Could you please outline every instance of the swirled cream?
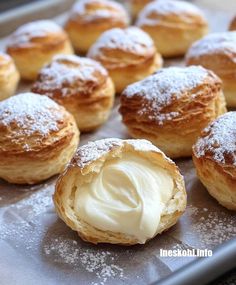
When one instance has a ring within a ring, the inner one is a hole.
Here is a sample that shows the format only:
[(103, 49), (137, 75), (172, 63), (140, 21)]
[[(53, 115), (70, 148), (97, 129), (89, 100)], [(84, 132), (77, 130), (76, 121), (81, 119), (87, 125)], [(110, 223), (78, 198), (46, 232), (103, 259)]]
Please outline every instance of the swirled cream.
[(156, 234), (162, 213), (166, 204), (171, 198), (173, 194), (174, 183), (172, 178), (167, 171), (158, 166), (153, 164), (148, 160), (142, 157), (131, 154), (127, 154), (121, 158), (113, 159), (105, 162), (100, 172), (93, 177), (92, 181), (79, 187), (76, 192), (74, 208), (77, 215), (86, 222), (97, 229), (130, 235), (138, 239), (140, 243), (144, 243), (147, 239), (151, 238)]

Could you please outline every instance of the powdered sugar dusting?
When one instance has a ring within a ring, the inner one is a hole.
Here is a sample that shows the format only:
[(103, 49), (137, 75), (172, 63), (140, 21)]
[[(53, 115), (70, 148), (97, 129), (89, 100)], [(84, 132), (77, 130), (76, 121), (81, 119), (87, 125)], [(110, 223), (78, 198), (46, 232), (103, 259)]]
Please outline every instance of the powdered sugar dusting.
[(97, 62), (91, 59), (86, 58), (78, 57), (74, 55), (57, 55), (50, 64), (44, 67), (40, 72), (38, 79), (33, 86), (32, 90), (35, 91), (40, 90), (40, 94), (41, 93), (49, 96), (55, 91), (59, 92), (62, 96), (68, 96), (76, 94), (88, 95), (93, 89), (93, 87), (98, 85), (100, 80), (106, 78), (108, 75), (107, 71)]
[(227, 164), (227, 163), (231, 164), (236, 165), (236, 112), (228, 112), (218, 118), (206, 128), (204, 129), (201, 137), (199, 138), (194, 147), (195, 153), (197, 157), (201, 157), (206, 155), (210, 155), (215, 161), (223, 164)]
[(213, 33), (206, 36), (202, 39), (193, 44), (193, 45), (188, 52), (186, 58), (187, 60), (193, 57), (193, 58), (211, 54), (219, 54), (217, 53), (228, 55), (236, 64), (236, 32), (225, 32), (223, 33)]
[(30, 42), (34, 39), (41, 38), (48, 36), (48, 34), (58, 33), (62, 33), (63, 31), (61, 27), (52, 21), (48, 20), (39, 20), (33, 22), (27, 23), (21, 26), (14, 32), (10, 38), (9, 45), (14, 47), (16, 46), (20, 46), (26, 44)]

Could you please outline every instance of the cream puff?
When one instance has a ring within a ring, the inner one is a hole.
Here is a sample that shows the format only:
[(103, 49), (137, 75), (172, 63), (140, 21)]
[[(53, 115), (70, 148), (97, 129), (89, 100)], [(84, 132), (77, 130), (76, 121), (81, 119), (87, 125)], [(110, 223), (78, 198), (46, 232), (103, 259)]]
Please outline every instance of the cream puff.
[(104, 31), (108, 30), (115, 27), (123, 28), (127, 27), (129, 22), (129, 18), (127, 13), (124, 7), (120, 4), (114, 1), (104, 0), (80, 0), (75, 4), (70, 13), (65, 25), (65, 29), (67, 32), (76, 51), (82, 53), (86, 53), (90, 47)]
[(55, 23), (51, 21), (47, 20), (40, 20), (28, 23), (21, 26), (12, 34), (9, 40), (7, 47), (7, 53), (11, 55), (14, 60), (18, 70), (19, 70), (22, 79), (27, 80), (32, 80), (36, 79), (38, 72), (46, 63), (50, 62), (54, 55), (59, 54), (72, 54), (73, 50), (70, 42), (67, 35), (63, 29)]
[(122, 116), (123, 122), (126, 125), (131, 136), (135, 138), (144, 138), (149, 140), (163, 151), (167, 155), (173, 158), (192, 156), (192, 146), (200, 134), (202, 129), (210, 122), (226, 111), (224, 98), (221, 81), (214, 73), (199, 66), (191, 66), (189, 67), (171, 67), (162, 69), (154, 74), (143, 80), (127, 87), (121, 95), (120, 112)]
[(210, 34), (202, 39), (203, 40), (198, 41), (191, 47), (186, 56), (186, 65), (201, 65), (213, 71), (220, 77), (223, 82), (224, 93), (228, 107), (236, 107), (236, 32), (226, 32), (224, 33), (216, 33)]
[(129, 10), (131, 14), (133, 19), (135, 19), (138, 15), (140, 12), (145, 6), (146, 5), (152, 1), (154, 0), (128, 0), (127, 2)]
[(174, 225), (185, 210), (186, 204), (186, 194), (183, 178), (174, 162), (167, 158), (163, 152), (146, 140), (124, 140), (111, 138), (89, 143), (79, 148), (65, 171), (58, 179), (53, 199), (57, 211), (62, 220), (84, 240), (95, 244), (100, 243), (108, 243), (126, 245), (143, 244)]
[(24, 93), (8, 98), (0, 103), (0, 177), (11, 183), (22, 184), (32, 184), (40, 182), (50, 177), (63, 171), (66, 165), (75, 153), (79, 139), (79, 133), (73, 116), (60, 106), (48, 97), (32, 93)]
[(166, 0), (162, 1), (157, 0), (150, 3), (141, 11), (137, 20), (136, 25), (141, 28), (153, 38), (157, 49), (163, 57), (175, 57), (184, 55), (193, 42), (203, 37), (208, 31), (208, 24), (203, 14), (197, 7), (190, 3), (183, 1)]
[(218, 118), (203, 130), (195, 145), (193, 147), (193, 159), (197, 172), (198, 177), (207, 189), (210, 195), (211, 195), (223, 206), (231, 210), (236, 210), (236, 112), (228, 112)]
[(44, 67), (39, 73), (38, 78), (32, 87), (32, 91), (49, 97), (65, 107), (75, 118), (80, 131), (90, 131), (95, 129), (104, 123), (107, 119), (111, 111), (113, 105), (115, 93), (113, 83), (104, 67), (99, 63), (91, 59), (79, 57), (72, 55), (58, 55), (53, 59), (51, 63)]
[(115, 28), (103, 33), (97, 41), (90, 49), (87, 56), (98, 61), (107, 69), (115, 85), (116, 92), (119, 93), (128, 85), (144, 78), (153, 73), (162, 66), (162, 59), (159, 53), (158, 54), (150, 36), (137, 27), (128, 27), (130, 28), (123, 29)]
[(236, 30), (236, 15), (231, 21), (229, 26), (229, 30), (232, 31)]
[(14, 62), (10, 56), (1, 52), (0, 53), (0, 101), (1, 101), (13, 95), (15, 92), (17, 88), (19, 80), (19, 74), (14, 63)]

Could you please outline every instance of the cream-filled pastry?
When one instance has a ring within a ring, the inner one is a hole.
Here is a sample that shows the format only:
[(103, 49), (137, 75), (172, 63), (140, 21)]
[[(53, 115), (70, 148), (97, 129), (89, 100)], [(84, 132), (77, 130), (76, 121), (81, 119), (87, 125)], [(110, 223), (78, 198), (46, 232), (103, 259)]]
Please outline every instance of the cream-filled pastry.
[(163, 62), (160, 54), (156, 50), (154, 43), (148, 34), (136, 27), (129, 27), (125, 29), (114, 28), (103, 33), (89, 50), (88, 57), (98, 61), (107, 69), (114, 83), (117, 94), (118, 93), (122, 92), (125, 87), (130, 84), (139, 80), (140, 80), (153, 73), (161, 67)]
[(19, 80), (19, 73), (17, 70), (13, 60), (9, 55), (0, 52), (0, 101), (5, 99), (11, 96), (15, 93)]
[(58, 180), (54, 197), (55, 206), (61, 218), (85, 240), (94, 243), (106, 242), (130, 245), (140, 243), (142, 244), (176, 223), (186, 206), (186, 194), (183, 179), (174, 163), (169, 159), (157, 148), (147, 141), (143, 140), (104, 139), (100, 141), (92, 142), (79, 148), (67, 169)]
[(46, 64), (50, 62), (55, 55), (60, 54), (72, 54), (73, 52), (72, 46), (66, 33), (61, 27), (52, 21), (48, 20), (38, 20), (33, 22), (27, 23), (17, 28), (15, 32), (11, 35), (7, 47), (7, 53), (11, 55), (14, 60), (18, 70), (19, 70), (21, 78), (25, 80), (32, 80), (36, 79), (39, 70)]

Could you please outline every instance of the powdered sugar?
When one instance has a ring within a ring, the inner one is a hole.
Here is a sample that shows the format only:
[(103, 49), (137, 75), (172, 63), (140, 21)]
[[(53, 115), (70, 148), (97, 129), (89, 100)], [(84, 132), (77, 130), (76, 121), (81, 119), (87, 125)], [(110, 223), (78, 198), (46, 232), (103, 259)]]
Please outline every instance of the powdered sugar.
[(217, 119), (206, 128), (205, 128), (201, 137), (199, 138), (194, 147), (197, 158), (198, 157), (209, 155), (217, 162), (224, 164), (231, 163), (236, 166), (236, 112), (228, 112)]
[(14, 32), (10, 38), (9, 45), (14, 47), (16, 46), (20, 46), (26, 44), (30, 42), (34, 39), (41, 38), (48, 36), (48, 34), (58, 33), (62, 33), (63, 31), (61, 27), (52, 21), (48, 20), (39, 20), (33, 22), (27, 23), (21, 26)]
[(51, 63), (43, 68), (40, 72), (38, 79), (33, 86), (32, 90), (37, 91), (39, 89), (41, 93), (49, 96), (55, 91), (59, 92), (63, 96), (69, 96), (75, 94), (81, 94), (88, 95), (93, 89), (94, 85), (98, 85), (100, 80), (106, 78), (108, 75), (107, 71), (97, 62), (93, 60), (86, 58), (78, 57), (74, 55), (60, 55), (55, 57)]
[[(94, 58), (99, 54), (103, 55), (103, 50), (112, 49), (117, 49), (122, 51), (127, 52), (133, 53), (139, 55), (147, 55), (147, 49), (151, 49), (151, 50), (155, 51), (153, 42), (149, 35), (144, 32), (140, 29), (136, 27), (131, 27), (124, 29), (114, 28), (103, 33), (94, 45), (90, 49), (87, 56)], [(120, 57), (118, 61), (121, 61)]]
[(187, 60), (193, 57), (193, 58), (202, 56), (210, 54), (219, 54), (217, 53), (228, 55), (232, 60), (236, 62), (236, 32), (226, 32), (222, 33), (213, 33), (206, 36), (202, 39), (193, 44), (193, 46), (192, 46), (187, 54), (186, 58)]

